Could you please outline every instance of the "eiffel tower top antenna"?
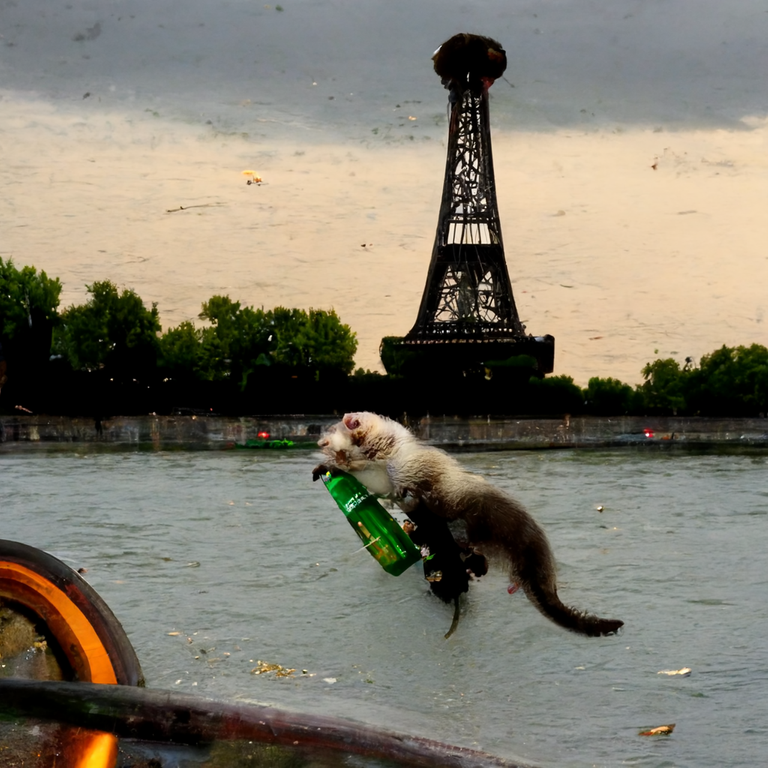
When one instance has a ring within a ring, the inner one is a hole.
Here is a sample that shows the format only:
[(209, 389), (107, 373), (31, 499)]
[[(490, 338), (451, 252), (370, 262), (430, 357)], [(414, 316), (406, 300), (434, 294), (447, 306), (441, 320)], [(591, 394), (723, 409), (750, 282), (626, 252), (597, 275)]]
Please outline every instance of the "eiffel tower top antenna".
[[(426, 283), (416, 322), (400, 344), (446, 362), (454, 361), (465, 366), (468, 354), (476, 363), (524, 354), (534, 357), (538, 374), (552, 372), (554, 356), (554, 337), (530, 337), (518, 316), (506, 263), (496, 196), (487, 90), (506, 68), (506, 54), (500, 44), (491, 38), (468, 34), (458, 34), (443, 43), (433, 56), (435, 70), (449, 91), (450, 119), (445, 177), (436, 235)], [(471, 350), (456, 348), (457, 344), (471, 344)]]

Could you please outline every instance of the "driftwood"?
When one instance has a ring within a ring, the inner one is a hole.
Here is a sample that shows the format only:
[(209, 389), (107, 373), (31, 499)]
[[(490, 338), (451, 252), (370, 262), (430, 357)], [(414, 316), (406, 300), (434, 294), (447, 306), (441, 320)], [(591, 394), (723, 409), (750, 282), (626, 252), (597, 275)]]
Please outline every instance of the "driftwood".
[(30, 717), (113, 733), (120, 737), (145, 741), (197, 745), (221, 741), (249, 740), (269, 745), (288, 747), (300, 751), (354, 754), (391, 762), (401, 766), (432, 768), (524, 768), (519, 765), (477, 750), (452, 746), (428, 739), (389, 732), (339, 718), (294, 713), (254, 704), (233, 704), (188, 694), (118, 685), (3, 679), (0, 683), (0, 715), (19, 718)]

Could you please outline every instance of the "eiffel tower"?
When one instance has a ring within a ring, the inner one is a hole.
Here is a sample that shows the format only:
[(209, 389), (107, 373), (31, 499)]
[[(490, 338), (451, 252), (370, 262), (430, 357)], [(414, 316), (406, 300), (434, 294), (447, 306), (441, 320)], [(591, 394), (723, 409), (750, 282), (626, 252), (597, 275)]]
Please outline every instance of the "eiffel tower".
[(488, 361), (503, 361), (523, 354), (532, 359), (534, 372), (540, 375), (553, 371), (554, 337), (528, 335), (518, 315), (505, 258), (495, 189), (487, 89), (506, 67), (506, 56), (500, 45), (492, 39), (473, 35), (456, 35), (440, 47), (434, 56), (435, 68), (449, 92), (450, 118), (446, 168), (436, 235), (426, 283), (416, 322), (408, 334), (397, 342), (396, 347), (418, 354), (423, 370), (482, 369)]

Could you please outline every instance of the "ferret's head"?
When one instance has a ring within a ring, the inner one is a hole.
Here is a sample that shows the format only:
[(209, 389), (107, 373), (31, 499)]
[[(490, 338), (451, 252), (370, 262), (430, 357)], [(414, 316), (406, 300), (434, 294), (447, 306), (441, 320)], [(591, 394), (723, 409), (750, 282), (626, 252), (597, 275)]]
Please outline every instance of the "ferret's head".
[(386, 458), (403, 431), (407, 435), (407, 430), (397, 423), (387, 418), (371, 412), (355, 412), (345, 414), (342, 420), (328, 428), (318, 444), (325, 454), (338, 466), (348, 466), (351, 462), (372, 461)]
[(352, 445), (356, 446), (371, 459), (380, 458), (376, 454), (380, 452), (383, 442), (390, 443), (395, 431), (400, 428), (400, 425), (387, 418), (371, 412), (346, 413), (341, 421), (347, 431)]
[[(363, 458), (358, 446), (359, 438), (355, 431), (360, 427), (359, 421), (353, 418), (359, 414), (346, 414), (342, 420), (328, 427), (318, 444), (329, 461), (339, 468), (349, 469), (352, 463)], [(347, 422), (349, 418), (349, 426)]]
[(361, 412), (345, 414), (342, 420), (330, 426), (317, 444), (324, 450), (347, 450), (354, 446), (358, 446), (363, 441), (366, 430), (366, 425), (370, 425), (374, 419), (382, 418), (372, 413)]

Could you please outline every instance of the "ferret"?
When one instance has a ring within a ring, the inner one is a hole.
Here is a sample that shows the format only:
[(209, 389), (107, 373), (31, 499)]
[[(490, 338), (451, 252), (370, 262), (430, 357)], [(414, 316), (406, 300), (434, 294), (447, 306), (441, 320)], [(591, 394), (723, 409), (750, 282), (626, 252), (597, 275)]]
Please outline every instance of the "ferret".
[(601, 618), (564, 605), (557, 595), (555, 559), (544, 531), (520, 503), (479, 476), (466, 471), (453, 457), (420, 441), (404, 427), (391, 419), (369, 412), (346, 413), (342, 420), (328, 429), (318, 444), (323, 451), (328, 469), (338, 468), (355, 476), (371, 493), (393, 499), (404, 512), (421, 503), (434, 514), (465, 527), (467, 543), (476, 551), (509, 564), (510, 583), (521, 586), (528, 598), (543, 615), (565, 629), (589, 636), (602, 636), (616, 633), (623, 625), (621, 620)]

